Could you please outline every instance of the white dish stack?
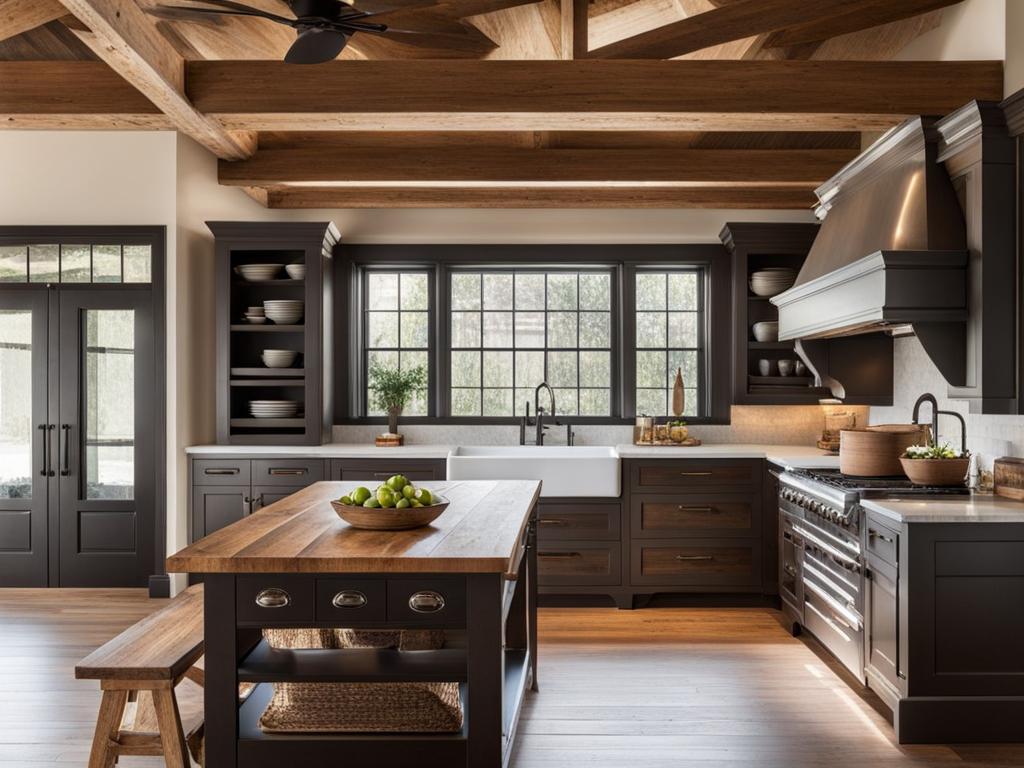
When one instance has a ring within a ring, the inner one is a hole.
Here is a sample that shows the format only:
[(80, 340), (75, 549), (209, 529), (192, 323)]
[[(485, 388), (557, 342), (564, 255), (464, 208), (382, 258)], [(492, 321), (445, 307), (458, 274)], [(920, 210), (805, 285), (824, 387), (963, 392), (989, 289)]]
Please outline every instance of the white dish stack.
[(795, 283), (797, 276), (796, 270), (788, 267), (773, 267), (753, 272), (750, 281), (751, 290), (756, 296), (769, 297), (774, 296), (790, 288)]
[(298, 323), (302, 319), (304, 312), (304, 301), (300, 300), (264, 300), (265, 315), (269, 320), (276, 324), (283, 325), (289, 325)]
[(240, 275), (246, 280), (255, 282), (266, 281), (275, 279), (284, 266), (281, 264), (248, 264), (235, 267), (236, 273)]
[(298, 354), (293, 350), (264, 349), (261, 358), (266, 367), (271, 368), (290, 368), (294, 363)]
[(306, 272), (306, 268), (305, 264), (289, 264), (285, 266), (285, 271), (290, 278), (294, 280), (300, 280), (304, 279)]
[(249, 402), (250, 413), (255, 418), (289, 418), (293, 417), (297, 414), (299, 405), (298, 402), (289, 400), (254, 400)]

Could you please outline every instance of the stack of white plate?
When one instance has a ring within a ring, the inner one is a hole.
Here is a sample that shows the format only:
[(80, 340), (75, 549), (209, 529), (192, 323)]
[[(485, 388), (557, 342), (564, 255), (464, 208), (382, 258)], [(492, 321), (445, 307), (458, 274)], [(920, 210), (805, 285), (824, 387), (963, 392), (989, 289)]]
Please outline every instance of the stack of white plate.
[(254, 400), (249, 403), (251, 415), (255, 418), (290, 418), (295, 416), (298, 411), (298, 404), (296, 401), (284, 400)]
[(295, 280), (299, 280), (304, 279), (306, 271), (306, 266), (303, 264), (291, 264), (286, 265), (285, 270), (289, 277)]
[(272, 368), (288, 368), (292, 366), (297, 356), (296, 351), (288, 350), (266, 349), (262, 353), (262, 360), (267, 367)]
[(796, 280), (797, 274), (795, 269), (783, 267), (775, 267), (757, 271), (751, 275), (750, 286), (754, 294), (758, 296), (774, 296), (790, 288)]
[(235, 267), (237, 273), (241, 275), (244, 279), (251, 281), (264, 281), (274, 279), (282, 269), (283, 265), (279, 264), (248, 264)]
[(265, 315), (268, 319), (277, 324), (295, 324), (303, 317), (304, 309), (304, 302), (301, 300), (264, 300)]

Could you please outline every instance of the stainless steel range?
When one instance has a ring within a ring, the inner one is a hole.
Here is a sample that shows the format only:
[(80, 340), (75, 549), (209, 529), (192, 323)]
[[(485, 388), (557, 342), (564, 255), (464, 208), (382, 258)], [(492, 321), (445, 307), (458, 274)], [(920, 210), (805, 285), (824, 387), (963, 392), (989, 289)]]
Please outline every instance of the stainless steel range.
[(860, 680), (864, 680), (864, 570), (861, 499), (926, 495), (965, 495), (967, 487), (947, 488), (914, 486), (905, 478), (865, 478), (842, 475), (837, 469), (788, 470), (779, 476), (780, 546), (780, 593), (784, 612), (794, 628), (806, 628)]

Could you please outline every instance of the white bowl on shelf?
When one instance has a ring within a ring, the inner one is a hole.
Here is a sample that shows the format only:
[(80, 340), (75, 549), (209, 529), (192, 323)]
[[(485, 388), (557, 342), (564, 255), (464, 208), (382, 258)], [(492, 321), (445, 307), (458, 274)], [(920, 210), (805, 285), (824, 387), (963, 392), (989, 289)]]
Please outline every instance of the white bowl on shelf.
[(296, 280), (304, 279), (306, 272), (306, 268), (305, 264), (289, 264), (285, 266), (285, 271), (290, 278)]
[(240, 275), (245, 279), (251, 281), (262, 281), (275, 279), (285, 265), (279, 264), (247, 264), (245, 265), (240, 265), (235, 268), (236, 273)]
[(297, 352), (290, 350), (283, 350), (267, 349), (262, 352), (261, 358), (266, 367), (273, 368), (288, 368), (292, 367), (297, 357)]
[(774, 342), (778, 341), (778, 321), (762, 321), (753, 324), (752, 331), (755, 340), (759, 342)]
[(750, 276), (750, 287), (753, 293), (758, 296), (773, 296), (790, 288), (796, 282), (797, 274), (796, 269), (781, 267), (776, 268), (768, 268), (756, 271)]
[(265, 316), (277, 324), (295, 324), (303, 317), (304, 311), (304, 301), (300, 300), (268, 300), (264, 302)]
[(255, 324), (263, 324), (267, 322), (267, 317), (260, 315), (252, 315), (246, 314), (245, 318), (248, 323)]

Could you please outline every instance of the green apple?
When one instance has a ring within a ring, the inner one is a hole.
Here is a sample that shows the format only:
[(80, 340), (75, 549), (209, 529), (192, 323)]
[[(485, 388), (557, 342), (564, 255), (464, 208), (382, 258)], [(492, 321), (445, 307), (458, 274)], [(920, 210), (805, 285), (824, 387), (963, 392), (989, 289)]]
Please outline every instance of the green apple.
[(400, 493), (409, 482), (405, 476), (397, 474), (386, 480), (386, 485), (392, 490)]
[(343, 496), (339, 499), (339, 503), (348, 506), (353, 506), (353, 500), (350, 496), (346, 495), (347, 496)]
[(382, 508), (391, 508), (395, 506), (395, 495), (388, 487), (382, 487), (377, 491), (376, 498)]
[(405, 498), (411, 500), (415, 498), (416, 488), (411, 482), (402, 488), (402, 493)]
[(409, 499), (403, 497), (398, 500), (395, 504), (395, 509), (402, 509), (409, 508), (411, 505)]
[(378, 508), (381, 506), (376, 498), (371, 497), (371, 498), (366, 499), (362, 506), (366, 508)]
[(431, 505), (433, 498), (432, 494), (427, 488), (420, 488), (416, 490), (415, 499), (425, 506)]
[(371, 497), (370, 491), (365, 487), (360, 486), (356, 488), (351, 492), (350, 497), (355, 504), (358, 505), (362, 504)]

